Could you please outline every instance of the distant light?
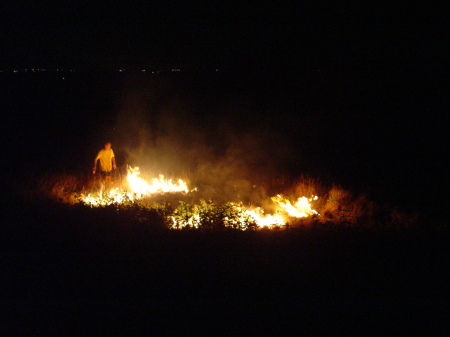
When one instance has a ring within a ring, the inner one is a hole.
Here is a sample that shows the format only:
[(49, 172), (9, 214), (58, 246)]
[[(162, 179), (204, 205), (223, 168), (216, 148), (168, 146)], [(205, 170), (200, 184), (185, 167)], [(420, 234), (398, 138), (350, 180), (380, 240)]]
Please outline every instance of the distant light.
[(18, 70), (15, 70), (12, 72), (17, 73), (18, 73)]
[(67, 78), (63, 77), (61, 78), (64, 80)]
[(146, 70), (144, 69), (142, 69), (143, 74)]

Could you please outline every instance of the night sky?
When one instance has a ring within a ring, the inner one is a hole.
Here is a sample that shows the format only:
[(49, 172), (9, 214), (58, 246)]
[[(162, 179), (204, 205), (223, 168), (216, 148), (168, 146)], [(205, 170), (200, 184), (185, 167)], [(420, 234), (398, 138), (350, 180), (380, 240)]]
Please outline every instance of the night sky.
[(11, 1), (3, 5), (0, 65), (4, 67), (29, 67), (33, 66), (62, 67), (138, 67), (142, 66), (196, 68), (293, 68), (354, 65), (373, 66), (386, 64), (408, 66), (435, 66), (444, 64), (445, 38), (438, 19), (431, 22), (425, 17), (440, 13), (435, 9), (427, 8), (421, 9), (421, 16), (413, 16), (402, 8), (389, 4), (359, 7), (342, 5), (332, 7), (323, 5), (303, 6), (290, 1), (254, 4), (211, 3), (206, 5), (196, 5), (191, 3), (167, 2), (157, 5), (147, 3), (119, 5), (95, 2), (84, 3), (60, 2), (47, 2), (36, 4)]

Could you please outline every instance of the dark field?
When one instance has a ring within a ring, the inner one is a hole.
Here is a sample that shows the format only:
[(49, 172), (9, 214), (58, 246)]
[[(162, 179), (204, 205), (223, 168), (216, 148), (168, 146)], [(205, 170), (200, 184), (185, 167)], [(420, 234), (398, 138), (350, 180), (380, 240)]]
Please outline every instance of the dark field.
[[(446, 204), (447, 182), (443, 156), (445, 152), (445, 119), (440, 112), (438, 91), (425, 81), (434, 69), (355, 69), (313, 70), (294, 73), (210, 73), (146, 75), (137, 72), (126, 75), (114, 73), (34, 74), (0, 74), (3, 158), (1, 217), (1, 302), (3, 335), (90, 334), (136, 335), (144, 329), (156, 335), (168, 334), (183, 335), (226, 335), (298, 333), (317, 335), (378, 335), (412, 333), (443, 335), (449, 332), (449, 232)], [(194, 230), (170, 231), (154, 222), (134, 222), (113, 208), (92, 209), (64, 204), (34, 194), (40, 178), (63, 173), (89, 175), (93, 157), (105, 139), (111, 140), (121, 168), (130, 162), (169, 174), (205, 175), (205, 167), (219, 173), (216, 179), (238, 179), (252, 182), (295, 179), (304, 173), (330, 184), (335, 182), (378, 203), (386, 203), (419, 214), (420, 222), (408, 227), (379, 227), (317, 226), (276, 231)]]
[(2, 305), (5, 310), (3, 327), (12, 334), (21, 334), (78, 332), (137, 333), (143, 329), (157, 334), (168, 333), (179, 335), (203, 333), (218, 334), (240, 334), (251, 330), (262, 334), (306, 332), (312, 334), (358, 334), (380, 335), (422, 331), (427, 334), (444, 334), (448, 329), (449, 229), (425, 228), (380, 230), (358, 229), (341, 227), (249, 232), (233, 231), (170, 231), (147, 224), (129, 223), (109, 210), (85, 212), (70, 206), (47, 204), (28, 206), (10, 204), (10, 211), (4, 219), (2, 234)]

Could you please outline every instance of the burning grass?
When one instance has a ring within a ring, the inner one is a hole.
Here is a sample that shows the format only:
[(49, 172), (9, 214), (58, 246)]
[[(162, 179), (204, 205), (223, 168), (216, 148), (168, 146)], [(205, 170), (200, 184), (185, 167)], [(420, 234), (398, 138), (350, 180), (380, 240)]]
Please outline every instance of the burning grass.
[[(42, 179), (39, 190), (44, 194), (60, 202), (91, 208), (114, 208), (117, 213), (126, 214), (130, 219), (151, 225), (156, 222), (170, 229), (217, 229), (256, 230), (261, 228), (278, 229), (318, 226), (383, 227), (389, 226), (402, 227), (417, 224), (417, 215), (412, 215), (397, 208), (377, 205), (362, 195), (356, 195), (338, 185), (327, 187), (317, 180), (303, 177), (287, 187), (285, 182), (280, 186), (276, 181), (259, 188), (264, 191), (258, 200), (244, 202), (239, 193), (234, 197), (224, 197), (220, 190), (215, 190), (215, 194), (209, 195), (196, 186), (202, 186), (200, 182), (193, 180), (167, 179), (162, 176), (149, 179), (142, 178), (138, 168), (129, 168), (126, 176), (117, 175), (110, 189), (102, 185), (99, 179), (66, 174)], [(264, 197), (269, 190), (271, 197)], [(212, 190), (211, 185), (205, 190)]]

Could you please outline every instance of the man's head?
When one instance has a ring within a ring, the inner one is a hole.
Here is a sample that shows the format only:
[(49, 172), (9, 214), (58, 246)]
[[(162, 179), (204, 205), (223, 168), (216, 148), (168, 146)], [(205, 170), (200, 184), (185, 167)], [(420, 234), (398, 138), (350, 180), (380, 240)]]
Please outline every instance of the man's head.
[(109, 142), (105, 142), (104, 145), (104, 150), (108, 150), (111, 149), (111, 143)]

